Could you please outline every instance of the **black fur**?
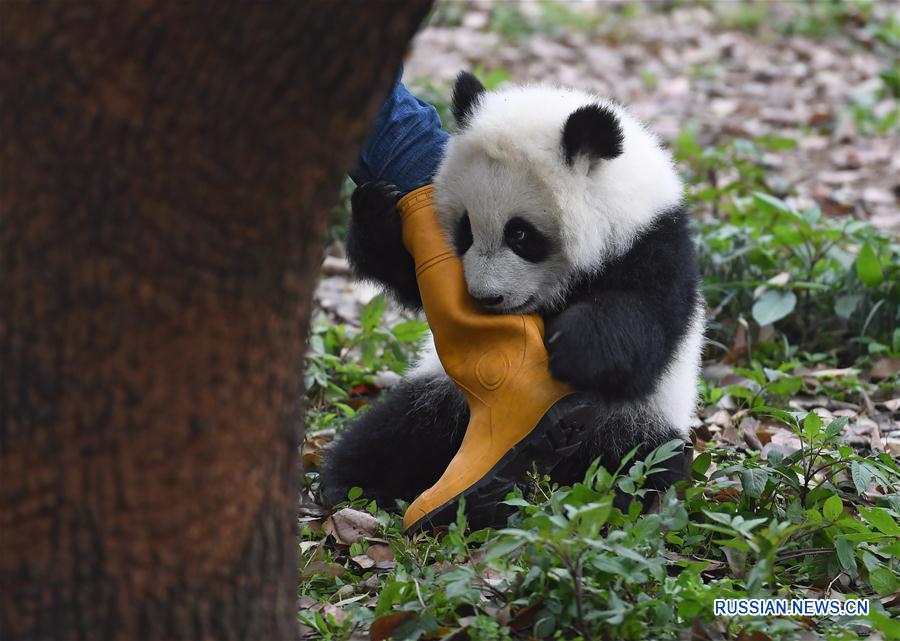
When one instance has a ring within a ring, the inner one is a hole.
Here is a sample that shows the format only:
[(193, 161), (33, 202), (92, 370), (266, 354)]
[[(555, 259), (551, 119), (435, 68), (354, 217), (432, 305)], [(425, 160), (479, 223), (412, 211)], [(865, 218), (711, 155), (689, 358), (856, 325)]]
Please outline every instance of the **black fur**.
[[(698, 300), (699, 277), (684, 211), (680, 209), (662, 214), (624, 256), (605, 265), (601, 271), (583, 277), (575, 283), (560, 311), (547, 311), (544, 315), (546, 342), (553, 376), (597, 397), (594, 412), (578, 419), (590, 421), (596, 437), (587, 447), (559, 463), (552, 475), (555, 481), (568, 484), (580, 479), (593, 459), (600, 457), (607, 469), (614, 470), (625, 453), (640, 445), (639, 458), (663, 442), (680, 436), (658, 416), (639, 410), (637, 401), (651, 395), (685, 334)], [(409, 500), (436, 481), (458, 448), (468, 420), (468, 409), (460, 392), (447, 381), (405, 381), (350, 425), (328, 453), (323, 474), (327, 502), (343, 501), (350, 487), (359, 486), (382, 505), (392, 508), (394, 498)], [(403, 247), (394, 191), (391, 186), (366, 184), (354, 193), (348, 256), (361, 276), (381, 281), (408, 305), (421, 306), (412, 259)], [(651, 480), (650, 486), (662, 490), (681, 476), (681, 461), (673, 461), (665, 473)]]
[(395, 507), (395, 499), (410, 501), (437, 481), (460, 446), (468, 421), (469, 411), (462, 393), (448, 378), (441, 381), (404, 381), (384, 395), (383, 399), (365, 411), (343, 431), (338, 441), (327, 451), (322, 474), (325, 480), (324, 499), (331, 505), (347, 499), (347, 492), (354, 486), (361, 487), (367, 497), (376, 500), (380, 506), (390, 509)]
[(458, 256), (463, 256), (473, 244), (473, 237), (470, 220), (467, 212), (459, 219), (454, 237), (454, 245)]
[(347, 235), (347, 257), (358, 277), (375, 281), (386, 287), (403, 306), (416, 310), (421, 309), (422, 303), (416, 279), (414, 261), (403, 245), (401, 220), (396, 205), (400, 195), (395, 186), (385, 183), (370, 183), (359, 186), (353, 193), (351, 199), (351, 217)]
[(659, 216), (652, 229), (639, 238), (626, 255), (608, 264), (597, 274), (584, 278), (573, 289), (561, 312), (546, 316), (545, 333), (551, 371), (556, 378), (580, 390), (595, 391), (612, 400), (636, 400), (651, 394), (687, 330), (698, 300), (699, 276), (684, 210), (679, 209)]
[(464, 128), (467, 124), (473, 110), (481, 96), (485, 92), (485, 88), (482, 84), (473, 74), (463, 71), (457, 77), (452, 94), (452, 112), (459, 128)]
[(517, 255), (530, 262), (537, 263), (546, 259), (550, 253), (552, 246), (551, 240), (530, 223), (519, 217), (513, 217), (506, 224), (504, 230), (504, 241)]
[(563, 128), (562, 142), (566, 163), (571, 167), (577, 154), (585, 154), (596, 160), (603, 159), (607, 160), (615, 158), (623, 153), (624, 136), (620, 123), (613, 111), (601, 105), (591, 104), (579, 108), (570, 115)]
[[(683, 438), (678, 432), (650, 412), (634, 409), (623, 404), (611, 403), (598, 396), (596, 404), (583, 416), (578, 416), (577, 420), (590, 424), (593, 431), (593, 439), (573, 454), (561, 460), (550, 474), (553, 481), (563, 485), (570, 485), (583, 480), (586, 471), (595, 459), (599, 459), (604, 468), (612, 473), (620, 468), (622, 459), (633, 449), (638, 448), (633, 461), (642, 460), (655, 448), (669, 441)], [(661, 471), (650, 476), (645, 487), (662, 493), (674, 483), (686, 477), (686, 471), (683, 457), (677, 456), (660, 464)], [(629, 495), (618, 494), (614, 504), (621, 509), (626, 509), (630, 499)], [(647, 495), (644, 504), (648, 508), (654, 497), (652, 493)]]

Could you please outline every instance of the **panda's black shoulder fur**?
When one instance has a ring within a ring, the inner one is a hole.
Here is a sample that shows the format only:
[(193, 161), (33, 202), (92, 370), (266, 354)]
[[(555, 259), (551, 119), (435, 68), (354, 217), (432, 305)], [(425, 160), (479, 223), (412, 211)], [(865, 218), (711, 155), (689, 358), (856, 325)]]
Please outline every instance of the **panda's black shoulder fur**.
[(355, 189), (351, 197), (351, 214), (346, 241), (347, 257), (357, 276), (377, 283), (385, 287), (401, 305), (413, 310), (421, 309), (422, 303), (415, 275), (415, 265), (412, 257), (404, 247), (402, 239), (401, 219), (395, 206), (400, 196), (394, 186), (384, 182), (368, 182)]
[(609, 261), (599, 269), (578, 278), (560, 309), (545, 315), (547, 346), (553, 375), (580, 390), (593, 391), (614, 400), (636, 400), (652, 393), (689, 329), (698, 304), (699, 275), (685, 210), (680, 207), (662, 213), (634, 242), (628, 252)]

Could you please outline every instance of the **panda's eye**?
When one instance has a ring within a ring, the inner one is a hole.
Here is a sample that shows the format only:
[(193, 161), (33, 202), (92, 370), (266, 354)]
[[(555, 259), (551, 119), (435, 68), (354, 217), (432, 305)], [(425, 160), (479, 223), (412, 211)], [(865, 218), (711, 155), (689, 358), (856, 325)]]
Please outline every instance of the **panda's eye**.
[(463, 256), (473, 244), (473, 237), (469, 217), (466, 211), (457, 224), (454, 241), (456, 250), (459, 256)]
[(530, 262), (540, 262), (548, 257), (551, 247), (551, 241), (533, 225), (522, 218), (514, 217), (508, 221), (504, 229), (504, 241), (514, 253)]

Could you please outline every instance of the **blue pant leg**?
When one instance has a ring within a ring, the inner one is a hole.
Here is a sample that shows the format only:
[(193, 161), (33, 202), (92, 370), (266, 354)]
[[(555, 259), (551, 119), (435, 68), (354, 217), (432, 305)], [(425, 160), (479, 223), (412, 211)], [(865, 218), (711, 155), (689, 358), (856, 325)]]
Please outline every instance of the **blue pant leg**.
[(441, 161), (448, 136), (441, 128), (440, 119), (434, 107), (409, 93), (399, 75), (390, 93), (380, 108), (356, 166), (349, 174), (357, 185), (371, 181), (386, 181), (394, 184), (404, 193), (430, 183)]

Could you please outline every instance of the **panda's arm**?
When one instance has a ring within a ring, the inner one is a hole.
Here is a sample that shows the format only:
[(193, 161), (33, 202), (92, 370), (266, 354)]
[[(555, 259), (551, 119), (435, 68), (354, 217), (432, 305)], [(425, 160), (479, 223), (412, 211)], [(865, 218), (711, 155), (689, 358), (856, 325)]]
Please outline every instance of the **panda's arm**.
[(638, 398), (651, 392), (666, 365), (667, 357), (665, 334), (660, 318), (649, 310), (639, 292), (607, 291), (591, 300), (575, 303), (547, 322), (545, 334), (551, 372), (555, 378), (571, 385), (581, 391), (597, 392), (612, 399), (623, 400)]
[(400, 195), (393, 186), (383, 183), (365, 183), (356, 189), (351, 198), (352, 212), (347, 237), (347, 255), (356, 275), (360, 278), (374, 281), (384, 286), (400, 304), (414, 310), (421, 309), (422, 303), (415, 275), (415, 266), (412, 258), (403, 245), (400, 215), (395, 206)]
[(652, 392), (690, 327), (697, 309), (699, 280), (697, 266), (684, 212), (677, 211), (657, 220), (653, 228), (637, 241), (626, 255), (608, 265), (602, 274), (596, 275), (580, 295), (573, 300), (556, 316), (546, 318), (545, 339), (550, 359), (550, 369), (554, 376), (580, 390), (597, 392), (611, 399), (637, 399)]

